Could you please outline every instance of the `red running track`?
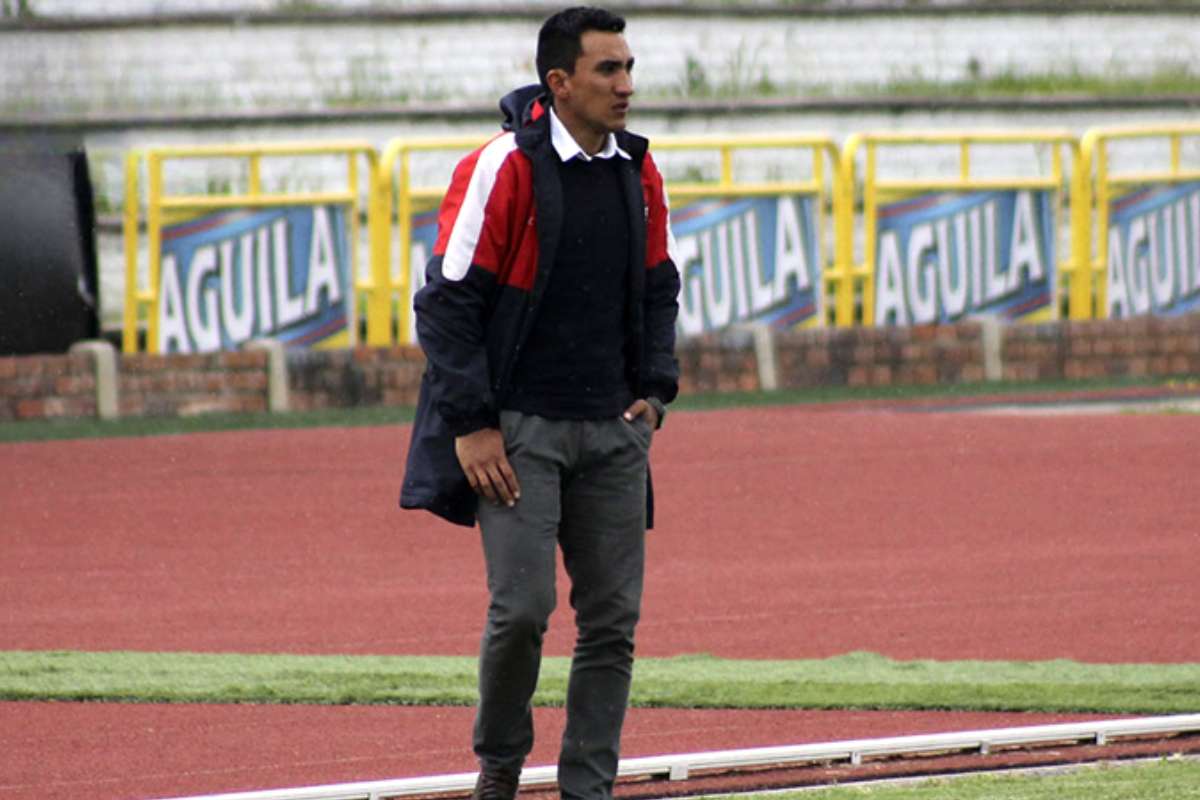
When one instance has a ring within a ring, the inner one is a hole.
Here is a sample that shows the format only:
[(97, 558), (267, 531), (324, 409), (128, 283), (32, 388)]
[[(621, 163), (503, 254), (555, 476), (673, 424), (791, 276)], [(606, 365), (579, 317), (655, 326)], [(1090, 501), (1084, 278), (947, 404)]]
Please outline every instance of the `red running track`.
[[(1074, 659), (1097, 662), (1190, 662), (1200, 660), (1200, 594), (1193, 583), (1200, 550), (1200, 503), (1195, 499), (1200, 417), (1135, 415), (1037, 417), (775, 409), (673, 414), (653, 452), (660, 527), (649, 536), (649, 568), (639, 654), (705, 653), (744, 658), (813, 658), (866, 649), (899, 658)], [(11, 649), (165, 650), (322, 653), (470, 654), (475, 651), (485, 602), (476, 534), (395, 507), (407, 428), (244, 432), (136, 439), (1, 445), (0, 647)], [(118, 767), (126, 782), (73, 785), (96, 798), (123, 798), (367, 778), (352, 762), (349, 777), (302, 766), (355, 758), (359, 744), (305, 745), (340, 727), (328, 720), (307, 726), (284, 713), (376, 720), (346, 742), (372, 736), (398, 754), (380, 778), (467, 769), (465, 710), (216, 708), (1, 704), (0, 720), (0, 800), (38, 796), (28, 785), (100, 759)], [(664, 712), (651, 728), (699, 730), (627, 747), (628, 755), (876, 735), (865, 727), (812, 728), (802, 715), (791, 715), (782, 729), (707, 712), (694, 726)], [(195, 731), (195, 742), (170, 736), (88, 738), (85, 730), (160, 730), (146, 715), (174, 731)], [(867, 715), (885, 736), (931, 729), (903, 716)], [(279, 735), (223, 736), (244, 714), (259, 714)], [(570, 618), (561, 608), (552, 623), (547, 653), (569, 653)], [(129, 780), (160, 773), (179, 776), (162, 791)], [(160, 742), (202, 766), (185, 769), (149, 742)], [(216, 770), (243, 770), (225, 782), (184, 776)], [(449, 720), (445, 725), (405, 723), (412, 712)], [(979, 727), (954, 715), (932, 729)], [(770, 732), (765, 743), (718, 731)], [(435, 770), (417, 753), (437, 752)]]

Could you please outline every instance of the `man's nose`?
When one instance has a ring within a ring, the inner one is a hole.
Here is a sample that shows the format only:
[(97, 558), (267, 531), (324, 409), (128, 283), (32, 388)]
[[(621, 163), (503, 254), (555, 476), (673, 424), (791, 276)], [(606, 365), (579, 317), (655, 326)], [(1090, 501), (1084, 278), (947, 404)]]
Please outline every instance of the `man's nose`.
[(628, 96), (634, 94), (634, 88), (632, 75), (628, 72), (624, 72), (618, 79), (615, 88), (616, 93), (621, 96)]

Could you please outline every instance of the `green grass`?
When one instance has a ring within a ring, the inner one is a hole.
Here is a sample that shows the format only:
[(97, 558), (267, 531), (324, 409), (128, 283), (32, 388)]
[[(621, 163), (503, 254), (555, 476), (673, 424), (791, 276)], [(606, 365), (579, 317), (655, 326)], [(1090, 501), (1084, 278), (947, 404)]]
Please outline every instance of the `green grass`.
[(932, 779), (914, 784), (832, 788), (816, 791), (743, 796), (756, 800), (917, 800), (1175, 800), (1181, 798), (1200, 798), (1200, 762), (1186, 759), (1165, 759), (1153, 762), (1133, 764), (1104, 764), (1048, 774), (988, 775)]
[[(401, 424), (412, 421), (413, 408), (369, 407), (274, 414), (210, 414), (187, 417), (132, 418), (103, 422), (91, 419), (0, 422), (0, 443), (8, 442), (163, 435), (250, 429), (279, 429), (334, 426), (345, 427)], [(1000, 394), (1012, 396), (1085, 391), (1106, 391), (1143, 387), (1168, 389), (1182, 385), (1200, 389), (1194, 377), (1035, 382), (1031, 383), (1000, 382), (926, 386), (856, 387), (835, 386), (782, 390), (771, 392), (738, 392), (682, 396), (670, 407), (674, 410), (711, 410), (736, 407), (840, 402), (933, 400), (978, 397)]]
[(1025, 96), (1084, 95), (1110, 97), (1167, 94), (1191, 95), (1200, 94), (1200, 73), (1193, 72), (1189, 65), (1163, 66), (1150, 74), (1141, 76), (1086, 73), (1079, 69), (1063, 72), (1036, 74), (1019, 74), (1011, 71), (953, 81), (935, 81), (918, 78), (898, 79), (876, 87), (864, 85), (849, 94), (860, 96), (963, 98), (1008, 98)]
[(1019, 73), (1009, 69), (989, 74), (978, 74), (969, 63), (962, 78), (951, 80), (938, 80), (916, 75), (874, 83), (856, 83), (835, 89), (823, 84), (782, 84), (772, 80), (766, 68), (738, 51), (722, 64), (708, 64), (691, 55), (677, 83), (652, 93), (654, 97), (663, 100), (698, 98), (793, 97), (821, 98), (835, 96), (851, 99), (901, 98), (947, 100), (981, 99), (1014, 100), (1026, 97), (1086, 97), (1107, 98), (1140, 97), (1148, 95), (1193, 96), (1200, 93), (1200, 74), (1188, 64), (1163, 65), (1149, 74), (1132, 75), (1117, 71), (1085, 71), (1081, 68), (1041, 73)]
[(216, 413), (185, 417), (130, 418), (107, 421), (91, 419), (45, 420), (13, 422), (0, 422), (0, 443), (9, 442), (164, 435), (254, 429), (285, 429), (315, 427), (344, 427), (400, 424), (410, 422), (413, 416), (413, 408), (383, 407), (349, 409), (327, 409), (316, 411), (277, 413)]
[[(1164, 665), (1098, 665), (1059, 660), (1042, 662), (897, 661), (867, 652), (826, 659), (787, 661), (728, 660), (702, 655), (637, 660), (632, 701), (638, 707), (946, 710), (1131, 713), (1185, 713), (1200, 710), (1200, 664)], [(0, 700), (153, 702), (473, 705), (476, 699), (476, 663), (473, 657), (431, 656), (336, 656), (47, 651), (0, 652)], [(565, 696), (568, 662), (562, 657), (545, 659), (535, 703), (561, 706)]]
[(681, 410), (713, 410), (734, 407), (872, 401), (878, 402), (927, 400), (931, 401), (982, 398), (1001, 395), (1014, 398), (1085, 392), (1107, 392), (1144, 388), (1169, 390), (1183, 388), (1200, 392), (1200, 384), (1193, 377), (1181, 376), (1172, 378), (1117, 378), (1080, 381), (998, 382), (926, 385), (899, 385), (883, 387), (861, 387), (829, 386), (800, 389), (787, 389), (768, 392), (732, 392), (681, 396), (670, 408)]

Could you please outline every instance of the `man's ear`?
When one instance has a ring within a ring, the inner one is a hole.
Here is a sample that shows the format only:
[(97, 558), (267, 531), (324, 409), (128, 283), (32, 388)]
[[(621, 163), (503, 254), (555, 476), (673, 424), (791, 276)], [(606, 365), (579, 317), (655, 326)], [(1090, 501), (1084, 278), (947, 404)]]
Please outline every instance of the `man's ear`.
[(570, 93), (566, 85), (569, 75), (565, 69), (559, 68), (555, 68), (548, 70), (545, 77), (546, 83), (551, 93), (556, 100), (565, 100)]

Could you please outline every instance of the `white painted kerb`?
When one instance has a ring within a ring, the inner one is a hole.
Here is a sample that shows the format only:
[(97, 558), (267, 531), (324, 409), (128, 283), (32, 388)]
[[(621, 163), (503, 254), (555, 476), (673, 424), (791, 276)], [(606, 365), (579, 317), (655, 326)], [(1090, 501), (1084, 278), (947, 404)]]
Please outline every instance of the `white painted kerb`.
[[(667, 777), (680, 781), (701, 770), (793, 765), (808, 762), (843, 761), (858, 763), (868, 757), (968, 751), (986, 752), (997, 746), (1025, 746), (1059, 742), (1105, 744), (1114, 738), (1174, 734), (1200, 731), (1200, 713), (1131, 719), (1017, 727), (938, 734), (841, 741), (829, 743), (680, 754), (620, 760), (618, 771), (620, 777)], [(470, 793), (478, 773), (460, 773), (441, 776), (190, 797), (179, 800), (370, 800), (442, 793)], [(553, 786), (556, 781), (556, 766), (528, 768), (521, 775), (522, 788)]]

